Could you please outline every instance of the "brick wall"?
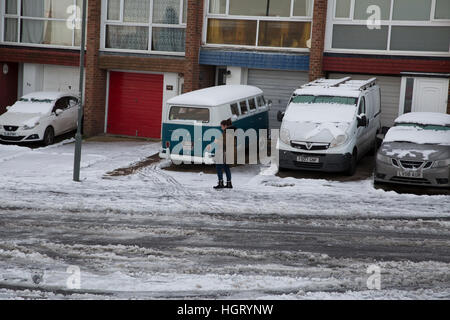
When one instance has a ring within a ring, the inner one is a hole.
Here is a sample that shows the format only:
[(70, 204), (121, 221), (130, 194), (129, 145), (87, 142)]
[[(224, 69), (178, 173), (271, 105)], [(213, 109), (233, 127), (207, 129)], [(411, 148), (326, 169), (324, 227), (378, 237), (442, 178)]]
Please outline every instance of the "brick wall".
[(178, 58), (176, 57), (172, 58), (164, 57), (141, 57), (121, 55), (100, 54), (99, 59), (99, 68), (110, 70), (112, 69), (123, 70), (133, 70), (153, 72), (163, 72), (184, 73), (185, 69), (185, 59), (182, 57)]
[(184, 73), (184, 88), (185, 92), (196, 90), (200, 88), (200, 75), (199, 54), (201, 43), (201, 39), (203, 23), (204, 0), (188, 0), (187, 24), (186, 33), (186, 61)]
[(323, 68), (328, 72), (366, 73), (371, 74), (400, 75), (401, 72), (418, 72), (441, 73), (450, 73), (450, 59), (446, 58), (430, 58), (406, 57), (372, 56), (352, 55), (326, 54), (323, 63)]
[(105, 111), (106, 97), (106, 86), (107, 74), (106, 70), (100, 68), (99, 63), (100, 34), (101, 20), (101, 0), (90, 0), (88, 7), (88, 16), (87, 39), (86, 45), (87, 49), (86, 54), (86, 73), (85, 94), (84, 117), (84, 135), (91, 136), (104, 132)]
[(46, 48), (17, 47), (0, 47), (0, 60), (7, 62), (32, 63), (39, 64), (47, 64), (69, 66), (79, 66), (79, 51), (73, 50), (50, 49)]
[(327, 0), (314, 0), (314, 7), (313, 18), (312, 33), (310, 55), (310, 66), (309, 75), (310, 81), (320, 78), (325, 76), (323, 69), (323, 56), (325, 36), (326, 23), (327, 9)]

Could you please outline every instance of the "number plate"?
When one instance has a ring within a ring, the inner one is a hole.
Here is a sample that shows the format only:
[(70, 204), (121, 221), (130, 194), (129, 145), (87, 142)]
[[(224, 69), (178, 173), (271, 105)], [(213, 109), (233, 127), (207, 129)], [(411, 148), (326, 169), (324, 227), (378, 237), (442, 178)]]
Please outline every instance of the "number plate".
[(397, 175), (400, 177), (413, 178), (422, 178), (423, 176), (423, 172), (420, 170), (412, 171), (414, 170), (409, 170), (407, 171), (398, 171)]
[(297, 156), (297, 160), (298, 162), (315, 163), (319, 163), (320, 159), (321, 158), (316, 157), (304, 156), (300, 155), (302, 156)]
[(3, 132), (3, 135), (6, 136), (14, 137), (17, 136), (17, 133), (13, 132)]

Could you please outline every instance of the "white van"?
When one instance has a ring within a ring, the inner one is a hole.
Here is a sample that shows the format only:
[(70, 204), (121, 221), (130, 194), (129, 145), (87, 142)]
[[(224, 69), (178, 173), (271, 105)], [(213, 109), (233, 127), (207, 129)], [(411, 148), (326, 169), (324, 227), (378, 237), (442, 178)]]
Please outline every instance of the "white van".
[(354, 174), (358, 160), (370, 151), (375, 152), (377, 145), (376, 135), (381, 128), (380, 119), (380, 90), (375, 78), (361, 81), (352, 80), (348, 77), (335, 80), (327, 79), (320, 79), (307, 84), (296, 90), (291, 98), (285, 113), (278, 112), (278, 120), (282, 122), (277, 148), (279, 152), (279, 168), (310, 170), (330, 172), (339, 172), (343, 171), (350, 175)]
[[(258, 134), (260, 129), (269, 129), (268, 113), (271, 102), (265, 100), (263, 91), (257, 87), (244, 85), (224, 85), (199, 90), (183, 94), (168, 100), (163, 110), (162, 123), (162, 146), (159, 154), (161, 158), (179, 161), (210, 164), (214, 164), (214, 155), (207, 150), (208, 146), (214, 141), (214, 137), (205, 138), (205, 133), (210, 129), (221, 129), (221, 121), (232, 118), (233, 126), (244, 131), (254, 129)], [(182, 148), (177, 147), (180, 143), (180, 138), (175, 133), (181, 129), (185, 131), (189, 139), (182, 141)]]

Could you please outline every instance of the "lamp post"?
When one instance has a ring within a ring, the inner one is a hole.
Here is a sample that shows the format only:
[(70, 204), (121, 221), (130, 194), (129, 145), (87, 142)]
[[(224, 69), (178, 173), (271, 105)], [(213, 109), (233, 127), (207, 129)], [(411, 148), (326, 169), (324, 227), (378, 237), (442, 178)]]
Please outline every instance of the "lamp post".
[(81, 35), (80, 54), (80, 68), (79, 91), (79, 95), (78, 118), (78, 123), (77, 132), (75, 137), (76, 141), (75, 146), (74, 162), (73, 179), (74, 181), (79, 182), (80, 180), (80, 167), (81, 159), (82, 137), (82, 130), (83, 108), (83, 95), (84, 75), (85, 53), (86, 26), (87, 6), (87, 0), (83, 0), (82, 9), (82, 25), (81, 27), (82, 31)]

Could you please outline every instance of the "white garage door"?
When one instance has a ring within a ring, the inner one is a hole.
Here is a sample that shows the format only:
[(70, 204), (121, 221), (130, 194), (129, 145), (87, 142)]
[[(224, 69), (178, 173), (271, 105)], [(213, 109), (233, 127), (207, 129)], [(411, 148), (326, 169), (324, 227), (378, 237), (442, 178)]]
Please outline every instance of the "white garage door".
[(292, 71), (280, 71), (268, 70), (250, 69), (248, 76), (248, 84), (258, 87), (263, 90), (266, 100), (272, 100), (273, 105), (269, 114), (270, 128), (279, 128), (280, 124), (277, 120), (277, 113), (279, 110), (284, 111), (291, 96), (295, 89), (297, 89), (302, 85), (308, 82), (308, 72)]
[(60, 91), (73, 92), (77, 93), (79, 90), (79, 68), (77, 67), (60, 66), (52, 65), (44, 65), (44, 74), (43, 91)]
[(345, 77), (349, 76), (356, 80), (363, 79), (367, 79), (375, 77), (378, 79), (378, 83), (380, 87), (381, 93), (381, 120), (382, 126), (389, 127), (393, 126), (394, 120), (398, 117), (399, 107), (400, 92), (401, 82), (401, 77), (395, 77), (372, 75), (348, 74), (339, 74), (333, 73), (329, 75), (329, 78), (333, 79)]

